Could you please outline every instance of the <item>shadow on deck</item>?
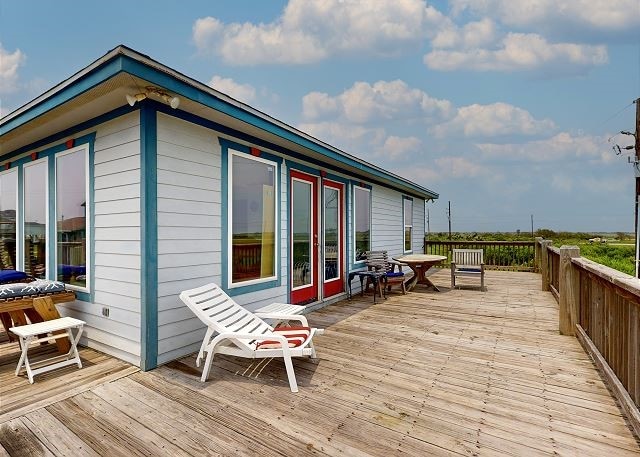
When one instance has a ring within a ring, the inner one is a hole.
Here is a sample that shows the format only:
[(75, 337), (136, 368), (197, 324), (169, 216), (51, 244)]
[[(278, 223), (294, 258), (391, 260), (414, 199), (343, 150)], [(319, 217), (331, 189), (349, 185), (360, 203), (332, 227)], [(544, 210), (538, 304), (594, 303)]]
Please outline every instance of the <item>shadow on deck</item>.
[[(222, 356), (215, 360), (210, 381), (201, 385), (193, 355), (146, 373), (138, 372), (116, 379), (105, 379), (48, 402), (35, 394), (50, 385), (70, 385), (75, 376), (94, 367), (49, 373), (30, 386), (24, 378), (12, 378), (15, 365), (7, 362), (0, 366), (0, 393), (3, 413), (0, 417), (0, 443), (10, 455), (82, 454), (87, 455), (305, 455), (309, 454), (348, 455), (522, 455), (639, 456), (640, 447), (593, 365), (575, 338), (558, 335), (557, 305), (549, 292), (540, 292), (540, 277), (534, 274), (488, 271), (487, 290), (448, 290), (448, 271), (436, 273), (431, 279), (442, 288), (441, 294), (419, 288), (406, 296), (396, 293), (374, 305), (370, 295), (335, 304), (308, 315), (311, 325), (326, 328), (325, 334), (317, 339), (318, 361), (294, 360), (300, 393), (291, 394), (281, 360), (254, 361)], [(83, 350), (83, 361), (95, 360), (95, 367), (114, 361), (93, 351)], [(6, 345), (0, 345), (2, 361), (8, 359)], [(24, 400), (30, 391), (35, 395), (31, 406)]]

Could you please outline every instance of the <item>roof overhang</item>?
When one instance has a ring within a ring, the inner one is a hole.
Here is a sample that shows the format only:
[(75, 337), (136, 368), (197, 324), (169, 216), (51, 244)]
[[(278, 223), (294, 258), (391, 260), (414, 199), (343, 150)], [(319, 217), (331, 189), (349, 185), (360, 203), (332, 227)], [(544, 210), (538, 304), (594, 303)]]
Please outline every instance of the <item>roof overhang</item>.
[(413, 195), (428, 199), (438, 199), (438, 194), (426, 188), (338, 149), (208, 86), (184, 75), (144, 55), (124, 46), (118, 46), (77, 73), (0, 120), (0, 162), (43, 139), (110, 112), (124, 112), (136, 110), (127, 105), (125, 95), (138, 92), (148, 85), (160, 87), (181, 97), (180, 111), (247, 134), (296, 153), (312, 161), (376, 182), (380, 182)]

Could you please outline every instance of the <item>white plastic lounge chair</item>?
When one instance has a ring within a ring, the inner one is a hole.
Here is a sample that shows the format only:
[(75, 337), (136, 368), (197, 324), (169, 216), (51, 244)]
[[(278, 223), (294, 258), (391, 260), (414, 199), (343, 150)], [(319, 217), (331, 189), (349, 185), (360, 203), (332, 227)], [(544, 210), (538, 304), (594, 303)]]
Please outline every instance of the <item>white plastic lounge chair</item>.
[[(321, 329), (309, 328), (307, 318), (301, 315), (286, 315), (274, 313), (262, 314), (254, 314), (239, 305), (216, 284), (211, 283), (204, 286), (182, 292), (180, 298), (208, 328), (196, 360), (196, 365), (199, 367), (205, 351), (207, 355), (201, 378), (204, 383), (209, 375), (214, 354), (218, 353), (249, 358), (283, 357), (292, 393), (298, 391), (295, 375), (291, 358), (305, 356), (316, 358), (316, 352), (312, 342), (313, 335), (323, 333)], [(299, 326), (273, 328), (261, 318), (299, 322)]]

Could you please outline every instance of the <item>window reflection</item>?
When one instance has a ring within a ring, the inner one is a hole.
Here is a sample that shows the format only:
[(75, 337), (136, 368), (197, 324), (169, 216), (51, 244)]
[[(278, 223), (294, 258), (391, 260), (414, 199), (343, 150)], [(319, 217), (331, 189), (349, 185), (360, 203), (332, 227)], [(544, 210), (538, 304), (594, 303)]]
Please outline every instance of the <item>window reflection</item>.
[(16, 269), (16, 244), (17, 228), (16, 224), (17, 204), (17, 171), (11, 171), (0, 175), (0, 269)]
[(252, 158), (231, 154), (231, 199), (232, 205), (231, 212), (232, 242), (232, 282), (235, 283), (275, 276), (275, 238), (276, 216), (275, 174), (276, 166), (272, 162), (266, 163)]
[(57, 280), (80, 287), (87, 287), (87, 222), (86, 218), (87, 212), (86, 165), (86, 150), (82, 149), (68, 154), (61, 155), (56, 158), (56, 212), (57, 254)]
[(361, 187), (354, 187), (354, 211), (355, 215), (354, 219), (355, 231), (355, 261), (363, 261), (365, 257), (365, 252), (370, 250), (370, 207), (369, 190)]
[(338, 278), (340, 269), (339, 262), (339, 190), (329, 187), (324, 187), (324, 247), (325, 269), (325, 280), (329, 280)]
[(46, 215), (47, 195), (46, 191), (47, 183), (47, 160), (24, 167), (24, 263), (26, 272), (36, 278), (44, 279), (46, 274)]
[(312, 184), (307, 182), (293, 180), (292, 188), (293, 210), (292, 214), (293, 240), (293, 286), (294, 288), (310, 284), (313, 276), (312, 271), (313, 268), (311, 256), (311, 218), (312, 206), (311, 202), (312, 190)]

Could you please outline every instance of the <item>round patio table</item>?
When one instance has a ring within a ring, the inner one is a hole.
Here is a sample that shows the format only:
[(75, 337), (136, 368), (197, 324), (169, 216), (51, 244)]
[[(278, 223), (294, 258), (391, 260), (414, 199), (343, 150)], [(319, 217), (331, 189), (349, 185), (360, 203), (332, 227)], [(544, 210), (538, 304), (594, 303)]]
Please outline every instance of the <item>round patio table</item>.
[(407, 291), (411, 290), (418, 284), (423, 284), (428, 287), (432, 287), (435, 291), (440, 292), (437, 286), (427, 278), (426, 274), (429, 269), (447, 259), (446, 256), (419, 254), (412, 254), (399, 257), (394, 257), (394, 260), (408, 265), (412, 270), (414, 274), (405, 284)]

